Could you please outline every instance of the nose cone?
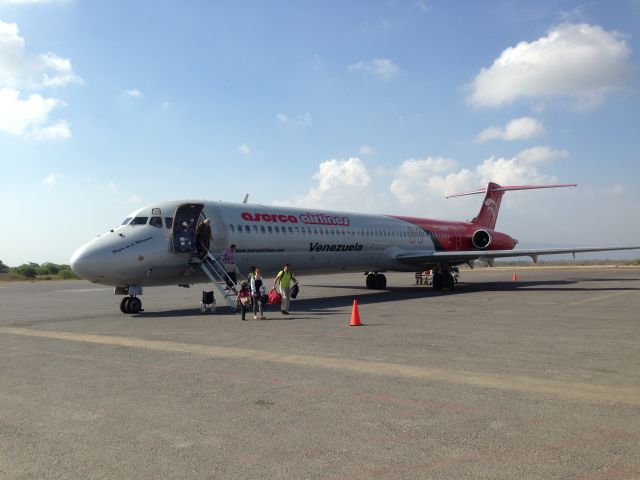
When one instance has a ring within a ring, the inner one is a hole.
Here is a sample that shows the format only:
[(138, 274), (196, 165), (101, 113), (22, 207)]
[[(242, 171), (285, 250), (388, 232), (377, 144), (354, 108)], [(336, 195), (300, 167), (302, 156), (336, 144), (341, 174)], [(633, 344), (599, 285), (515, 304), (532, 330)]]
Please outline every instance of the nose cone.
[(71, 269), (79, 276), (92, 282), (96, 281), (103, 276), (106, 260), (106, 254), (104, 248), (95, 242), (89, 242), (76, 250), (73, 254), (70, 260)]

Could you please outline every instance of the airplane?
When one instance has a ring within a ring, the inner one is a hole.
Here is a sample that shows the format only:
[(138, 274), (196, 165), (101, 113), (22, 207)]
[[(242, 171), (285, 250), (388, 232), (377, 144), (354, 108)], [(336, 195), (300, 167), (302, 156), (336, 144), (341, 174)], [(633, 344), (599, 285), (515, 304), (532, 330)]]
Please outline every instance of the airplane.
[[(211, 282), (232, 308), (235, 289), (218, 257), (232, 244), (237, 244), (236, 265), (241, 272), (249, 272), (251, 265), (260, 265), (265, 276), (275, 275), (286, 262), (290, 264), (297, 275), (364, 271), (368, 289), (386, 289), (385, 271), (417, 272), (429, 269), (433, 270), (432, 285), (434, 290), (453, 289), (455, 283), (451, 268), (467, 263), (472, 269), (477, 259), (492, 265), (495, 259), (509, 257), (531, 257), (534, 262), (542, 255), (621, 250), (640, 249), (640, 246), (621, 246), (516, 250), (518, 240), (495, 229), (502, 197), (508, 191), (566, 187), (573, 187), (577, 184), (502, 186), (490, 181), (486, 188), (450, 196), (485, 194), (479, 214), (469, 222), (440, 220), (403, 216), (353, 213), (270, 206), (245, 203), (233, 203), (189, 200), (158, 203), (134, 211), (119, 225), (78, 248), (71, 257), (70, 264), (73, 271), (90, 282), (115, 286), (115, 294), (124, 296), (119, 307), (123, 313), (136, 314), (143, 310), (140, 297), (147, 286), (174, 285), (188, 287), (194, 284)], [(212, 240), (204, 259), (197, 255), (195, 226), (205, 218), (210, 220)]]

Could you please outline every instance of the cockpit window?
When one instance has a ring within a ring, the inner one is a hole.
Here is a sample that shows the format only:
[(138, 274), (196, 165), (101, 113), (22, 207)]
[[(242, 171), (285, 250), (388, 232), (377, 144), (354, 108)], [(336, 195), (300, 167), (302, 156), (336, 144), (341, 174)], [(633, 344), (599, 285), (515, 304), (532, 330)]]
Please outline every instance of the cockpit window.
[(158, 228), (162, 228), (163, 225), (162, 218), (158, 216), (153, 216), (155, 217), (151, 217), (150, 222), (149, 222), (151, 226)]
[(171, 217), (165, 217), (165, 225), (167, 229), (171, 229), (172, 227), (173, 222), (173, 218)]
[(135, 225), (144, 225), (147, 223), (148, 219), (148, 217), (135, 217), (130, 223), (130, 225), (134, 226)]
[(125, 225), (129, 224), (130, 220), (131, 222), (132, 217), (127, 217), (121, 224), (121, 225)]

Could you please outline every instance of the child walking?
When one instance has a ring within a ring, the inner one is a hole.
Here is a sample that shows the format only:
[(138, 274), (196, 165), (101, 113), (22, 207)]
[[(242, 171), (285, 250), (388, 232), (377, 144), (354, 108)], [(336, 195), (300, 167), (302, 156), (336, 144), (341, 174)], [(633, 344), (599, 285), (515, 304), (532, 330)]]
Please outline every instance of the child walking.
[(240, 307), (241, 317), (242, 320), (246, 320), (245, 316), (251, 302), (251, 293), (248, 285), (246, 281), (242, 281), (240, 289), (236, 297), (236, 301)]

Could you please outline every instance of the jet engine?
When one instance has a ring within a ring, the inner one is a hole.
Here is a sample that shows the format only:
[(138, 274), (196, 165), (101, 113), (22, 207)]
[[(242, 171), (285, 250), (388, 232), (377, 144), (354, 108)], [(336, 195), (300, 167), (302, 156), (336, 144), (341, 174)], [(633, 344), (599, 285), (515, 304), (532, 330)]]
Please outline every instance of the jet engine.
[(480, 249), (486, 249), (491, 244), (492, 240), (492, 236), (490, 232), (486, 230), (477, 230), (472, 236), (472, 243), (475, 248)]

